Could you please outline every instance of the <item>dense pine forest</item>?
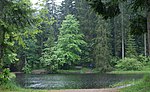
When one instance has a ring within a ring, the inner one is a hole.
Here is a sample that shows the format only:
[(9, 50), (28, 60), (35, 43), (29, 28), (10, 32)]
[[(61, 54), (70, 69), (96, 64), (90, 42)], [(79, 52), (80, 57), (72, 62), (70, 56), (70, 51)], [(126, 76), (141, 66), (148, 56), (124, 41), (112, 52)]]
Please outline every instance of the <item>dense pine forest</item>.
[(150, 29), (150, 12), (149, 14), (150, 8), (150, 0), (63, 0), (60, 5), (56, 0), (39, 0), (34, 6), (30, 0), (0, 0), (0, 73), (0, 84), (4, 84), (10, 81), (10, 79), (15, 76), (9, 72), (33, 73), (34, 70), (44, 70), (46, 74), (59, 73), (64, 70), (78, 70), (87, 69), (101, 73), (105, 73), (115, 71), (150, 71)]

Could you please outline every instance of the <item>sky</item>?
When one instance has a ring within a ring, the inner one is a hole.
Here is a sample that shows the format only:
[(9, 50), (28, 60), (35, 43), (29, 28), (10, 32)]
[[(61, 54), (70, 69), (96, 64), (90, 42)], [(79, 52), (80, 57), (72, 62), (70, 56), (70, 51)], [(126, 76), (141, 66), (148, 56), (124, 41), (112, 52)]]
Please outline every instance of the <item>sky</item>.
[[(30, 0), (34, 5), (36, 3), (40, 0)], [(59, 6), (63, 0), (56, 0), (56, 2)]]

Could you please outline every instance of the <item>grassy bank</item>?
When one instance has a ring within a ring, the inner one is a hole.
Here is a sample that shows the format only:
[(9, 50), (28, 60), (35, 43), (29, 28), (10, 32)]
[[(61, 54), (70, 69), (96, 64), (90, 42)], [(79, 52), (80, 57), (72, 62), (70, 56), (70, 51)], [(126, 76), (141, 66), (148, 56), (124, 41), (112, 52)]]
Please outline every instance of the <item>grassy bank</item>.
[(111, 72), (106, 72), (109, 74), (150, 74), (150, 71), (113, 71)]
[(146, 78), (145, 78), (142, 80), (137, 82), (132, 86), (121, 89), (120, 92), (150, 92), (150, 76)]
[(0, 89), (0, 92), (49, 92), (45, 90), (46, 91), (42, 90), (36, 90), (26, 89), (14, 90), (10, 90), (6, 89), (4, 90)]
[(142, 79), (141, 80), (131, 81), (121, 82), (114, 85), (111, 87), (124, 87), (120, 89), (119, 92), (150, 92), (150, 75), (149, 75), (147, 76), (146, 76)]
[(84, 68), (77, 70), (78, 69), (70, 70), (58, 70), (58, 73), (69, 74), (78, 74), (76, 73), (80, 74), (84, 74), (93, 73), (98, 73), (100, 72), (95, 69)]
[(0, 85), (0, 92), (48, 92), (48, 90), (38, 90), (28, 89), (22, 88), (18, 86), (14, 83), (10, 83), (12, 82), (6, 84)]

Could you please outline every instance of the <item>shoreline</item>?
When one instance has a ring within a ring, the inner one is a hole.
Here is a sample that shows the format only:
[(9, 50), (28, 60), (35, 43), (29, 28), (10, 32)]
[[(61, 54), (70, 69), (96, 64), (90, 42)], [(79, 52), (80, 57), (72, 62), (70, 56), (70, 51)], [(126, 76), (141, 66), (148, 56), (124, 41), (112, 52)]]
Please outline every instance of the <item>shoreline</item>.
[(50, 90), (47, 92), (119, 92), (119, 89), (117, 88), (104, 88), (100, 89), (71, 89), (57, 90)]

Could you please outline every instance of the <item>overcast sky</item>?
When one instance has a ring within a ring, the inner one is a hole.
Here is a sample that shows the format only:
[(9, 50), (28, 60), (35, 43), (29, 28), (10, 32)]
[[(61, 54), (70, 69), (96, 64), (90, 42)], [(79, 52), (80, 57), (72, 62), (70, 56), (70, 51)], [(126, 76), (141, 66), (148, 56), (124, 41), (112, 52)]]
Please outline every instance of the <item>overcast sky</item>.
[[(36, 3), (40, 0), (30, 0), (34, 5)], [(63, 0), (56, 0), (57, 4), (60, 5)]]

